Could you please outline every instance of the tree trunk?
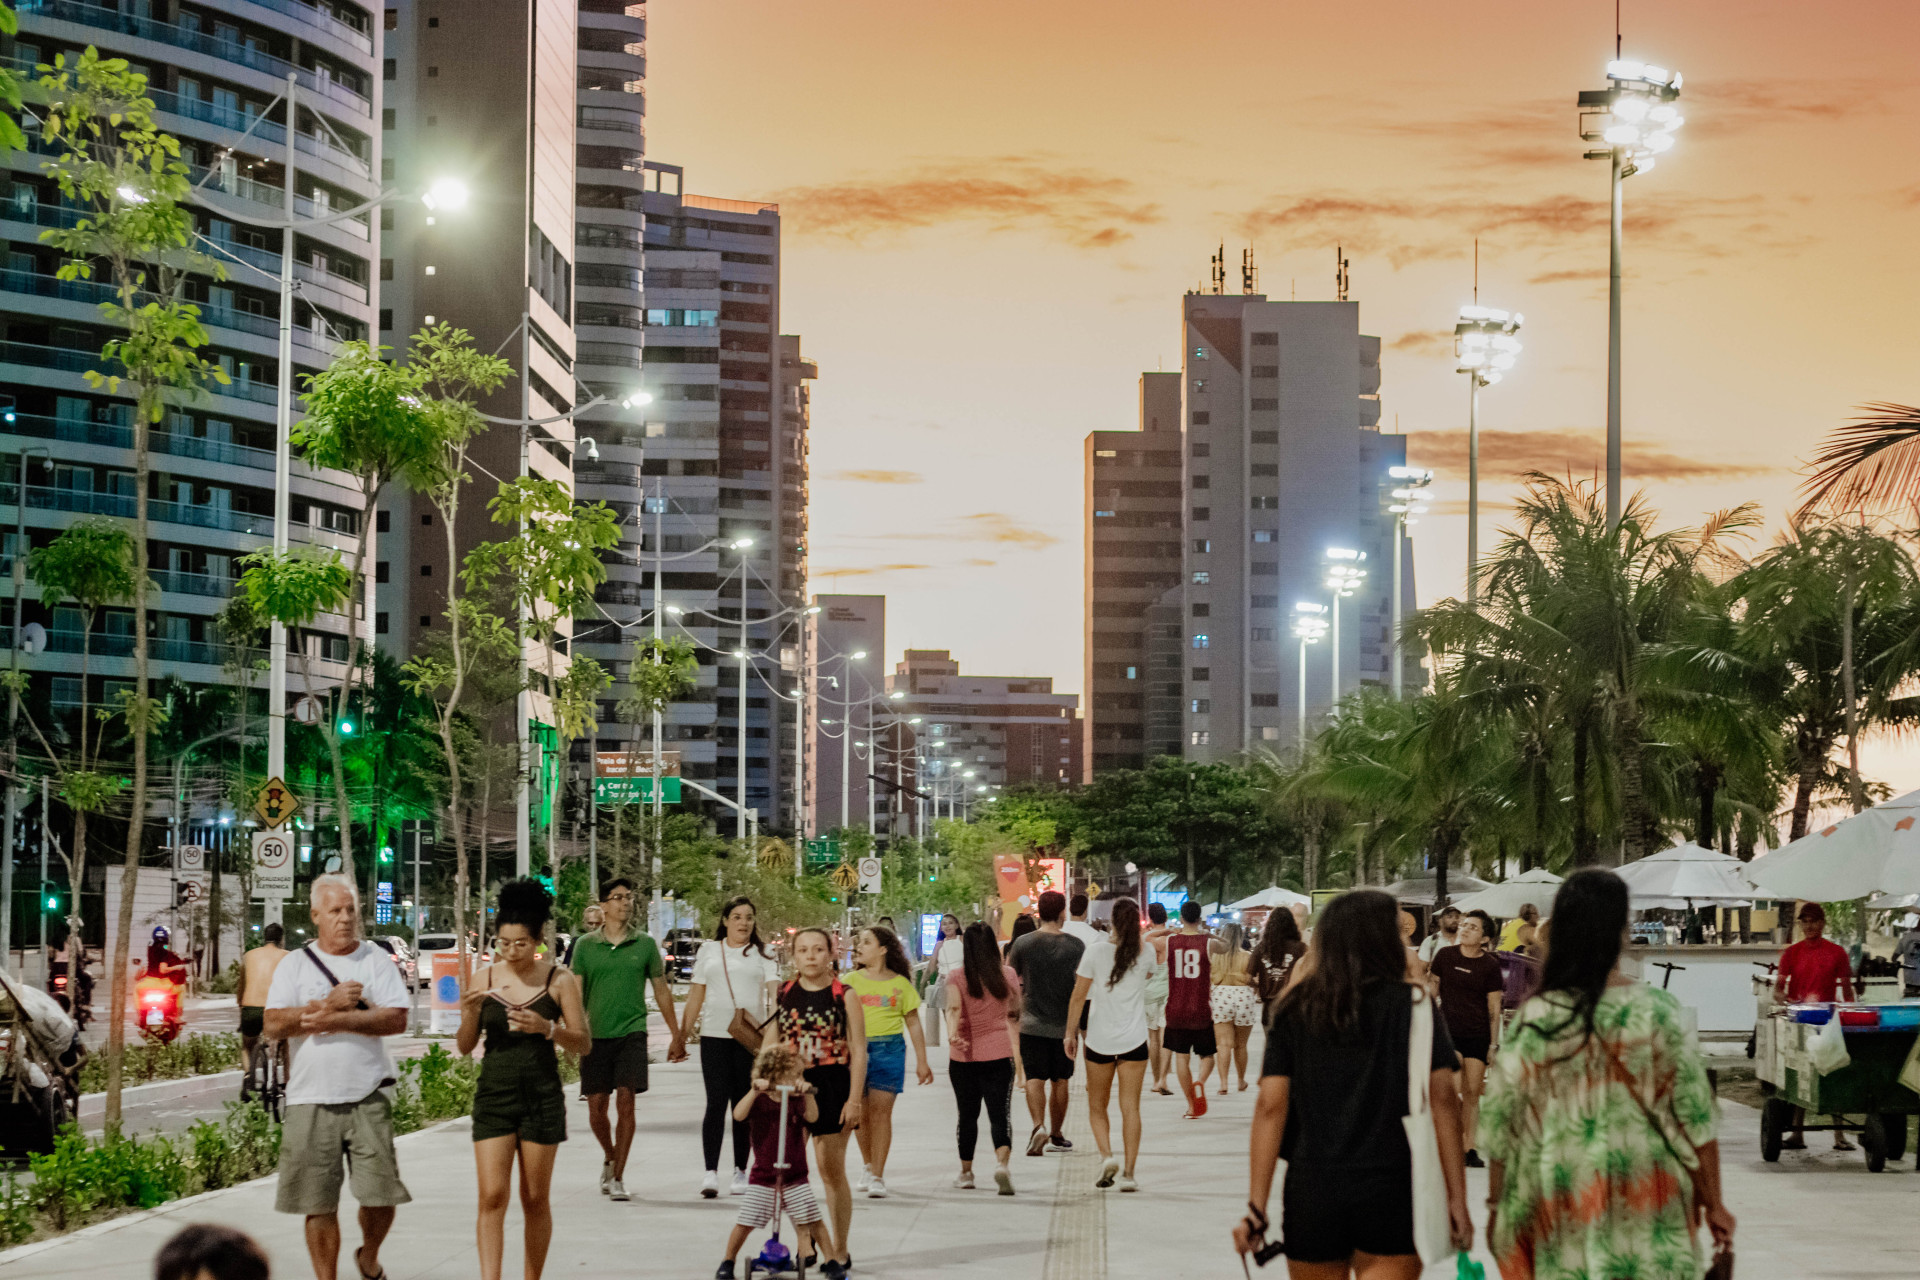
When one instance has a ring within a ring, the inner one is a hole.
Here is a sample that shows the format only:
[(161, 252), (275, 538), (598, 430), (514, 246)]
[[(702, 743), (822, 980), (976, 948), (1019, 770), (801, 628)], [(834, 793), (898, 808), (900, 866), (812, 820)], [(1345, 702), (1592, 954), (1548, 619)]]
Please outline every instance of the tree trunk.
[(1637, 707), (1628, 702), (1621, 710), (1617, 718), (1616, 749), (1619, 755), (1622, 810), (1622, 835), (1625, 862), (1637, 861), (1652, 852), (1643, 772), (1644, 762), (1640, 715)]
[(1807, 834), (1810, 818), (1811, 797), (1831, 749), (1831, 741), (1818, 737), (1804, 723), (1795, 734), (1798, 767), (1794, 802), (1790, 818), (1789, 841), (1800, 839)]
[(108, 1033), (108, 1058), (104, 1123), (110, 1133), (120, 1125), (125, 1041), (128, 960), (139, 865), (144, 840), (150, 719), (147, 598), (150, 461), (150, 427), (161, 409), (157, 386), (143, 386), (137, 403), (134, 427), (136, 508), (133, 533), (134, 578), (133, 605), (135, 624), (134, 653), (134, 700), (128, 709), (133, 746), (133, 783), (114, 951), (116, 964), (110, 985), (111, 1012)]
[(1842, 673), (1845, 729), (1848, 745), (1848, 780), (1852, 810), (1857, 813), (1868, 807), (1859, 768), (1858, 726), (1853, 648), (1855, 588), (1850, 576), (1843, 587), (1842, 644)]
[(1546, 852), (1546, 832), (1551, 780), (1545, 759), (1538, 753), (1534, 753), (1530, 762), (1532, 814), (1533, 821), (1529, 840), (1521, 849), (1522, 874), (1544, 865)]
[(1452, 839), (1450, 829), (1444, 828), (1436, 834), (1432, 848), (1435, 876), (1435, 904), (1436, 910), (1448, 902), (1448, 878)]
[(1721, 772), (1720, 767), (1704, 762), (1696, 762), (1696, 787), (1699, 806), (1695, 840), (1702, 848), (1713, 849), (1716, 829), (1715, 814), (1715, 803)]
[(1572, 792), (1573, 816), (1572, 836), (1575, 867), (1598, 866), (1597, 845), (1591, 824), (1589, 804), (1589, 763), (1590, 745), (1585, 723), (1576, 722), (1573, 731)]

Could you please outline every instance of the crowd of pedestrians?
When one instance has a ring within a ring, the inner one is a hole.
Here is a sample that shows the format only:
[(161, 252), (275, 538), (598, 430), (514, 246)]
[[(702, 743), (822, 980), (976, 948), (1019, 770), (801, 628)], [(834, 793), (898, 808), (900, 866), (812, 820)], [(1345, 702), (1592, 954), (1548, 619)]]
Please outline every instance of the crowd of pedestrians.
[[(1283, 1248), (1293, 1280), (1411, 1280), (1483, 1232), (1505, 1280), (1581, 1275), (1697, 1280), (1708, 1243), (1727, 1248), (1735, 1226), (1721, 1193), (1714, 1097), (1673, 996), (1620, 974), (1630, 899), (1618, 876), (1589, 869), (1560, 885), (1548, 921), (1532, 909), (1504, 936), (1484, 911), (1438, 913), (1432, 937), (1415, 946), (1399, 904), (1379, 890), (1351, 890), (1325, 903), (1308, 940), (1295, 913), (1273, 912), (1251, 949), (1237, 923), (1207, 931), (1197, 903), (1182, 903), (1177, 919), (1122, 897), (1091, 922), (1087, 898), (1046, 891), (1004, 945), (991, 925), (945, 917), (922, 973), (887, 921), (854, 934), (846, 967), (837, 938), (821, 928), (791, 934), (786, 979), (760, 933), (754, 902), (734, 897), (695, 958), (684, 1006), (677, 1010), (659, 944), (632, 924), (635, 886), (616, 878), (601, 893), (598, 927), (575, 941), (563, 964), (547, 953), (552, 898), (537, 881), (513, 880), (498, 890), (491, 958), (464, 984), (456, 1048), (482, 1054), (472, 1113), (479, 1275), (498, 1280), (517, 1169), (527, 1277), (541, 1275), (553, 1234), (550, 1183), (567, 1124), (558, 1053), (577, 1054), (606, 1197), (624, 1201), (636, 1097), (648, 1090), (648, 990), (674, 1062), (696, 1041), (704, 1093), (701, 1196), (740, 1198), (716, 1280), (734, 1280), (751, 1232), (790, 1219), (809, 1268), (837, 1280), (850, 1271), (855, 1194), (884, 1199), (898, 1095), (936, 1080), (927, 1045), (946, 1044), (960, 1190), (975, 1190), (983, 1112), (997, 1193), (1015, 1195), (1013, 1097), (1026, 1093), (1029, 1158), (1073, 1149), (1065, 1133), (1071, 1081), (1083, 1070), (1098, 1189), (1139, 1192), (1143, 1091), (1177, 1078), (1190, 1120), (1207, 1116), (1209, 1083), (1245, 1089), (1253, 1029), (1266, 1028), (1251, 1125), (1248, 1202), (1231, 1240), (1243, 1254)], [(363, 1280), (382, 1280), (380, 1251), (409, 1195), (395, 1158), (386, 1036), (404, 1031), (411, 998), (388, 954), (359, 938), (360, 902), (351, 878), (326, 874), (312, 886), (313, 940), (271, 968), (258, 1033), (293, 1044), (276, 1208), (302, 1217), (315, 1275), (333, 1277), (341, 1254), (340, 1191), (349, 1180), (360, 1214), (352, 1263)], [(243, 1234), (197, 1226), (171, 1240), (155, 1263), (163, 1279), (266, 1280), (266, 1258)], [(1779, 977), (1788, 998), (1832, 999), (1849, 979), (1811, 904)], [(1494, 939), (1510, 938), (1540, 963), (1537, 989), (1510, 1011)], [(1466, 1169), (1486, 1166), (1488, 1197), (1479, 1223), (1468, 1201)], [(849, 1178), (849, 1137), (862, 1153), (859, 1178)]]

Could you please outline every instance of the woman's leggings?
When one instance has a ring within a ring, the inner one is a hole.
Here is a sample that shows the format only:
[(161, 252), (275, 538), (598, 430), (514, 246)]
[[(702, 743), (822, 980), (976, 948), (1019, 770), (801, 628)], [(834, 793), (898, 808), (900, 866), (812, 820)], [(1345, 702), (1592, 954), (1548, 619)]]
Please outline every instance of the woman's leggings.
[[(733, 1038), (702, 1036), (699, 1042), (702, 1073), (706, 1096), (702, 1133), (705, 1163), (708, 1170), (717, 1170), (730, 1110), (751, 1090), (754, 1055)], [(734, 1161), (736, 1169), (746, 1169), (749, 1160), (750, 1138), (747, 1123), (735, 1121), (732, 1125)]]
[(1015, 1075), (1013, 1061), (1010, 1057), (977, 1062), (949, 1061), (949, 1076), (958, 1104), (958, 1153), (961, 1161), (972, 1162), (977, 1142), (979, 1109), (983, 1101), (987, 1109), (992, 1145), (997, 1149), (1013, 1145), (1009, 1117), (1012, 1087)]

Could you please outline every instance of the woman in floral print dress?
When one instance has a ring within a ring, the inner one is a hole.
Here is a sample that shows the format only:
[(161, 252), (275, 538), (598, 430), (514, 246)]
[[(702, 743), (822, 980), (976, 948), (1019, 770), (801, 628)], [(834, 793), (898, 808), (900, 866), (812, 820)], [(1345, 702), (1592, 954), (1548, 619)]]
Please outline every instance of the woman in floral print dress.
[(1704, 1219), (1717, 1246), (1729, 1246), (1736, 1222), (1722, 1201), (1715, 1103), (1701, 1060), (1687, 1043), (1679, 1005), (1670, 994), (1624, 977), (1615, 970), (1626, 939), (1629, 899), (1626, 885), (1610, 872), (1587, 869), (1569, 878), (1557, 893), (1539, 993), (1521, 1006), (1492, 1066), (1479, 1131), (1479, 1146), (1491, 1165), (1488, 1242), (1505, 1280), (1699, 1280), (1704, 1264), (1694, 1228)]

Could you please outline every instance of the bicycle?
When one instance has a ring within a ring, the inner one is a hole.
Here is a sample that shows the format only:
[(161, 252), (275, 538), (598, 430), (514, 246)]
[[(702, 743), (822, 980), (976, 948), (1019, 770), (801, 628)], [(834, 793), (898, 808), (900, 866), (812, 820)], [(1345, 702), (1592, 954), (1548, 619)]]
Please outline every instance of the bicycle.
[(241, 1101), (256, 1100), (273, 1121), (283, 1121), (289, 1060), (286, 1040), (268, 1040), (263, 1036), (254, 1046), (243, 1082), (241, 1093)]

